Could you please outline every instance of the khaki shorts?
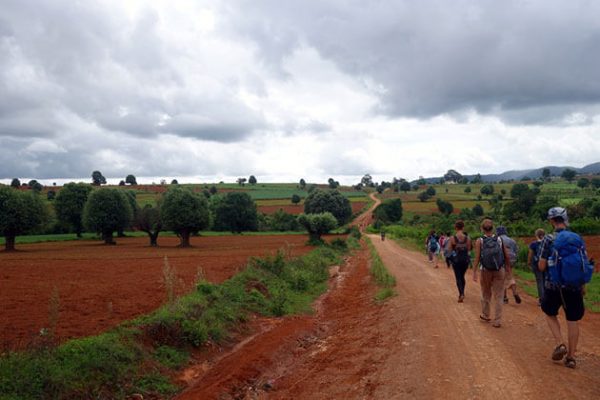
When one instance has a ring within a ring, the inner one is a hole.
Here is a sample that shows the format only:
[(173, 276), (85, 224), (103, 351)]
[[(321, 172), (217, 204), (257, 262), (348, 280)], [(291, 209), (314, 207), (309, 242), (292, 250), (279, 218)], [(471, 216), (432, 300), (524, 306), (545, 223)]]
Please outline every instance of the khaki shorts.
[(516, 282), (514, 278), (512, 272), (512, 268), (510, 272), (506, 271), (505, 272), (504, 288), (507, 289), (511, 287), (511, 286), (516, 284)]

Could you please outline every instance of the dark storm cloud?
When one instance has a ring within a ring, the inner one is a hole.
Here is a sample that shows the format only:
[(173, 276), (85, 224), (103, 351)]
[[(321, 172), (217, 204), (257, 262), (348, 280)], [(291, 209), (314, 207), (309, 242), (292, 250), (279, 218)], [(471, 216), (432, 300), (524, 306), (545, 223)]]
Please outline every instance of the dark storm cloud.
[(370, 77), (384, 87), (380, 112), (393, 116), (427, 117), (469, 109), (484, 113), (495, 114), (514, 122), (554, 123), (556, 114), (549, 119), (542, 108), (549, 106), (555, 111), (563, 106), (565, 115), (581, 106), (600, 103), (600, 3), (588, 1), (454, 1), (430, 0), (422, 1), (396, 0), (371, 2), (326, 0), (317, 2), (268, 0), (250, 4), (245, 1), (237, 2), (249, 7), (232, 7), (228, 2), (232, 30), (254, 39), (265, 63), (278, 64), (302, 43), (317, 48), (322, 56), (333, 61), (343, 70), (352, 75)]

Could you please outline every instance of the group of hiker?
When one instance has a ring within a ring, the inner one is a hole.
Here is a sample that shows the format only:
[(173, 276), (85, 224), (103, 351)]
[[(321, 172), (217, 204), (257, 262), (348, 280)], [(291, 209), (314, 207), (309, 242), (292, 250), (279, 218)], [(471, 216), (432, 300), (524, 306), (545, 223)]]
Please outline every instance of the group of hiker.
[[(553, 207), (548, 212), (548, 219), (555, 231), (548, 235), (542, 228), (535, 230), (535, 239), (528, 247), (527, 264), (535, 275), (539, 300), (538, 305), (545, 314), (548, 325), (556, 342), (551, 358), (556, 361), (564, 360), (565, 367), (576, 368), (575, 353), (579, 336), (578, 321), (582, 319), (585, 310), (583, 298), (585, 291), (585, 284), (591, 280), (594, 267), (593, 260), (588, 259), (584, 242), (580, 236), (568, 229), (569, 222), (566, 209), (560, 207)], [(465, 226), (462, 220), (455, 221), (455, 234), (446, 233), (439, 236), (432, 230), (427, 237), (425, 243), (429, 261), (437, 269), (440, 252), (449, 266), (453, 268), (458, 290), (458, 302), (462, 303), (465, 297), (466, 273), (469, 267), (473, 267), (473, 281), (480, 281), (481, 293), (481, 308), (480, 321), (491, 322), (493, 327), (500, 328), (502, 324), (502, 316), (503, 304), (508, 303), (507, 290), (511, 290), (516, 303), (520, 304), (522, 300), (517, 291), (517, 287), (512, 271), (517, 262), (518, 248), (516, 241), (508, 236), (506, 227), (498, 226), (495, 230), (493, 221), (486, 217), (481, 223), (481, 235), (474, 240), (464, 231)], [(557, 318), (558, 311), (562, 307), (566, 316), (568, 336), (567, 346), (563, 340), (559, 322)]]

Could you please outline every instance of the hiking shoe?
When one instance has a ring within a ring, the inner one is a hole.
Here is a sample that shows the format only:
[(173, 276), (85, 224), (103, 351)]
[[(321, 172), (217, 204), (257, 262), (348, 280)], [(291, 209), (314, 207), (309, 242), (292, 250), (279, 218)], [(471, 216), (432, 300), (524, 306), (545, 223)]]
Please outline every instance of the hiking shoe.
[(565, 345), (563, 344), (559, 344), (554, 350), (551, 357), (553, 361), (559, 361), (563, 359), (563, 358), (567, 353), (567, 349)]
[(576, 367), (576, 361), (575, 359), (570, 357), (566, 357), (564, 363), (565, 366), (569, 368), (575, 369)]
[(509, 302), (509, 301), (508, 297), (504, 297), (503, 302), (505, 303), (503, 304), (508, 304)]
[(515, 301), (517, 304), (521, 304), (522, 301), (520, 296), (518, 294), (514, 294)]
[(491, 319), (486, 317), (482, 315), (479, 316), (479, 317), (481, 321), (486, 322), (490, 322), (491, 320)]

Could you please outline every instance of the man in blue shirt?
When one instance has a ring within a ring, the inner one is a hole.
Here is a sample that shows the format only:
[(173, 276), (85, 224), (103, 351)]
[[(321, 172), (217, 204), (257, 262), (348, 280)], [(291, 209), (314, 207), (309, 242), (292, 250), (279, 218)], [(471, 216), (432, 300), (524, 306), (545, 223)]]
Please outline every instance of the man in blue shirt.
[[(579, 330), (578, 321), (582, 319), (585, 310), (583, 301), (584, 287), (567, 287), (550, 281), (550, 274), (546, 274), (545, 289), (542, 301), (541, 308), (546, 315), (549, 327), (556, 341), (557, 345), (552, 354), (552, 359), (556, 361), (562, 360), (565, 356), (565, 367), (576, 368), (575, 354), (579, 336)], [(548, 212), (548, 218), (556, 233), (567, 229), (568, 221), (567, 211), (560, 207), (553, 207)], [(553, 236), (546, 235), (540, 245), (541, 247), (540, 258), (538, 266), (540, 271), (545, 271), (548, 266), (548, 260), (553, 252)], [(568, 349), (564, 344), (559, 323), (557, 317), (560, 307), (563, 307), (566, 316), (568, 336)]]

